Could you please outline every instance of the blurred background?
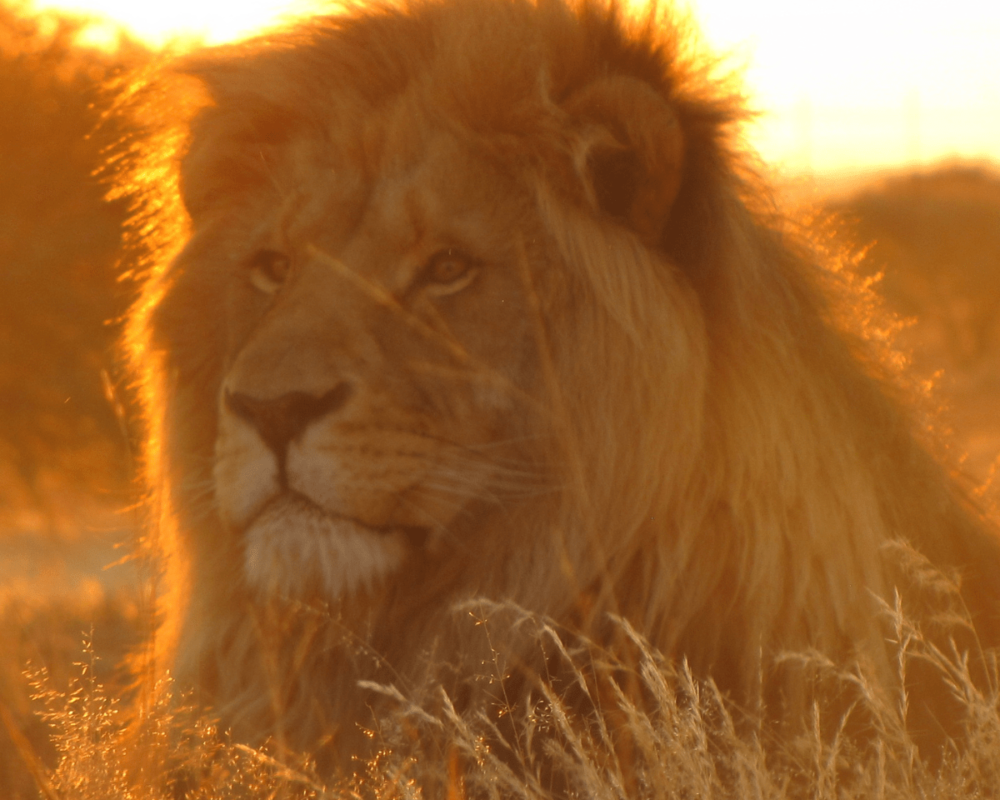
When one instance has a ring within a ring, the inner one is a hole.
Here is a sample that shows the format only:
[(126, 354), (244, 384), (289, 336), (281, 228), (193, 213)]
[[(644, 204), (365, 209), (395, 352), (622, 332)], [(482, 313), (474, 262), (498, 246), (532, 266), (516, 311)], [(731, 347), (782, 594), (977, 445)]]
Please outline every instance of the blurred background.
[[(101, 658), (96, 674), (114, 682), (121, 655), (136, 641), (141, 596), (139, 574), (126, 555), (139, 526), (130, 429), (115, 341), (135, 287), (117, 265), (126, 207), (106, 201), (98, 170), (115, 130), (101, 123), (111, 79), (164, 51), (232, 40), (312, 10), (307, 3), (101, 0), (19, 2), (0, 0), (0, 702), (45, 758), (50, 746), (31, 711), (22, 671), (27, 661), (48, 666), (58, 686), (88, 636)], [(702, 46), (725, 55), (720, 71), (741, 70), (750, 105), (761, 113), (745, 136), (789, 204), (837, 212), (839, 234), (868, 253), (859, 269), (876, 276), (890, 308), (909, 322), (899, 336), (918, 376), (932, 384), (954, 460), (976, 486), (986, 485), (1000, 447), (1000, 139), (1000, 7), (964, 0), (942, 5), (855, 0), (824, 4), (763, 0), (752, 3), (703, 0), (677, 4), (702, 32)], [(0, 795), (33, 796), (22, 766), (0, 726)]]

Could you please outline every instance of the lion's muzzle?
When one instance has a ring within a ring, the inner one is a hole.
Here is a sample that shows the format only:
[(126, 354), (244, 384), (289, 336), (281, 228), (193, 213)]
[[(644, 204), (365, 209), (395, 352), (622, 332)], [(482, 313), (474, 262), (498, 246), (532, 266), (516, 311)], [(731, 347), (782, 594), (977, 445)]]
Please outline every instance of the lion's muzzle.
[(400, 567), (408, 549), (407, 534), (403, 530), (373, 529), (353, 520), (331, 516), (305, 497), (287, 491), (270, 501), (245, 531), (244, 569), (247, 580), (252, 587), (269, 594), (291, 597), (317, 592), (331, 599), (369, 589)]
[(447, 506), (434, 493), (440, 482), (442, 440), (413, 432), (414, 424), (394, 423), (388, 414), (371, 415), (364, 401), (364, 391), (343, 380), (324, 392), (288, 391), (271, 398), (253, 396), (234, 380), (221, 392), (214, 472), (217, 507), (224, 525), (241, 536), (244, 552), (244, 573), (249, 586), (264, 593), (291, 596), (319, 594), (333, 600), (373, 588), (399, 569), (408, 552), (424, 548), (457, 512), (462, 496), (446, 492)]

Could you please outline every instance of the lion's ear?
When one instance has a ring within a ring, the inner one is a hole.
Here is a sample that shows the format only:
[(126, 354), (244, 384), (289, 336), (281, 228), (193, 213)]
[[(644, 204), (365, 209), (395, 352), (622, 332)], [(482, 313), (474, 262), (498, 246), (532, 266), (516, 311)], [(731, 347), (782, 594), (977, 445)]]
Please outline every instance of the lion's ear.
[(571, 96), (564, 106), (574, 123), (589, 127), (592, 133), (586, 139), (583, 177), (593, 191), (593, 200), (603, 212), (623, 222), (651, 243), (658, 240), (680, 187), (683, 164), (684, 143), (679, 121), (667, 101), (648, 84), (635, 78), (624, 76), (612, 76), (598, 80)]

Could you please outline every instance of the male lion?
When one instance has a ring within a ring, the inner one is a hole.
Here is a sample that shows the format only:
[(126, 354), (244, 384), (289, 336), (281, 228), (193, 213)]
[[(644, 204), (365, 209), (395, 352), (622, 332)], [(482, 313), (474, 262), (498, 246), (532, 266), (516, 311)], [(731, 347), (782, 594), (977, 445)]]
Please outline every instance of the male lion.
[[(148, 483), (158, 504), (152, 548), (164, 567), (153, 663), (212, 706), (236, 735), (252, 742), (279, 733), (303, 749), (329, 739), (342, 759), (357, 750), (376, 701), (357, 681), (414, 682), (435, 662), (456, 670), (480, 657), (454, 609), (470, 597), (508, 602), (613, 646), (612, 614), (624, 617), (661, 651), (713, 679), (739, 703), (761, 693), (791, 712), (805, 695), (800, 671), (774, 666), (781, 652), (816, 650), (843, 664), (857, 660), (891, 686), (891, 647), (878, 603), (899, 588), (920, 594), (886, 556), (886, 545), (901, 539), (962, 581), (961, 597), (986, 645), (1000, 641), (1000, 546), (992, 529), (929, 451), (920, 427), (902, 410), (889, 363), (858, 322), (871, 298), (767, 207), (766, 192), (736, 147), (742, 106), (688, 57), (670, 20), (654, 14), (637, 21), (602, 0), (415, 0), (407, 5), (358, 8), (249, 43), (204, 52), (182, 61), (132, 94), (133, 119), (146, 128), (130, 152), (124, 180), (145, 202), (140, 233), (152, 251), (143, 293), (131, 317), (128, 344), (146, 412)], [(918, 726), (948, 726), (930, 692), (911, 701)], [(531, 664), (526, 645), (513, 637), (495, 644)]]

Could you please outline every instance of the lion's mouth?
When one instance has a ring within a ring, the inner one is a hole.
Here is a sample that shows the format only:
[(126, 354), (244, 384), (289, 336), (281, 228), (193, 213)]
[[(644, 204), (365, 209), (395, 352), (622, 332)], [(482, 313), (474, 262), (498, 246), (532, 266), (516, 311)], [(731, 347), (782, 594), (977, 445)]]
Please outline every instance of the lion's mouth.
[(259, 512), (247, 525), (247, 529), (253, 527), (260, 518), (268, 514), (284, 517), (294, 518), (299, 515), (319, 516), (330, 520), (343, 522), (373, 534), (386, 536), (394, 534), (402, 534), (413, 547), (421, 547), (426, 543), (430, 534), (430, 528), (410, 525), (373, 525), (355, 517), (330, 512), (301, 492), (289, 489), (278, 494), (266, 502)]
[(429, 535), (428, 529), (410, 526), (373, 526), (356, 519), (332, 514), (307, 497), (294, 491), (286, 491), (269, 500), (244, 529), (246, 578), (250, 584), (270, 593), (292, 596), (318, 591), (333, 599), (371, 588), (401, 567), (408, 551), (425, 545)]

